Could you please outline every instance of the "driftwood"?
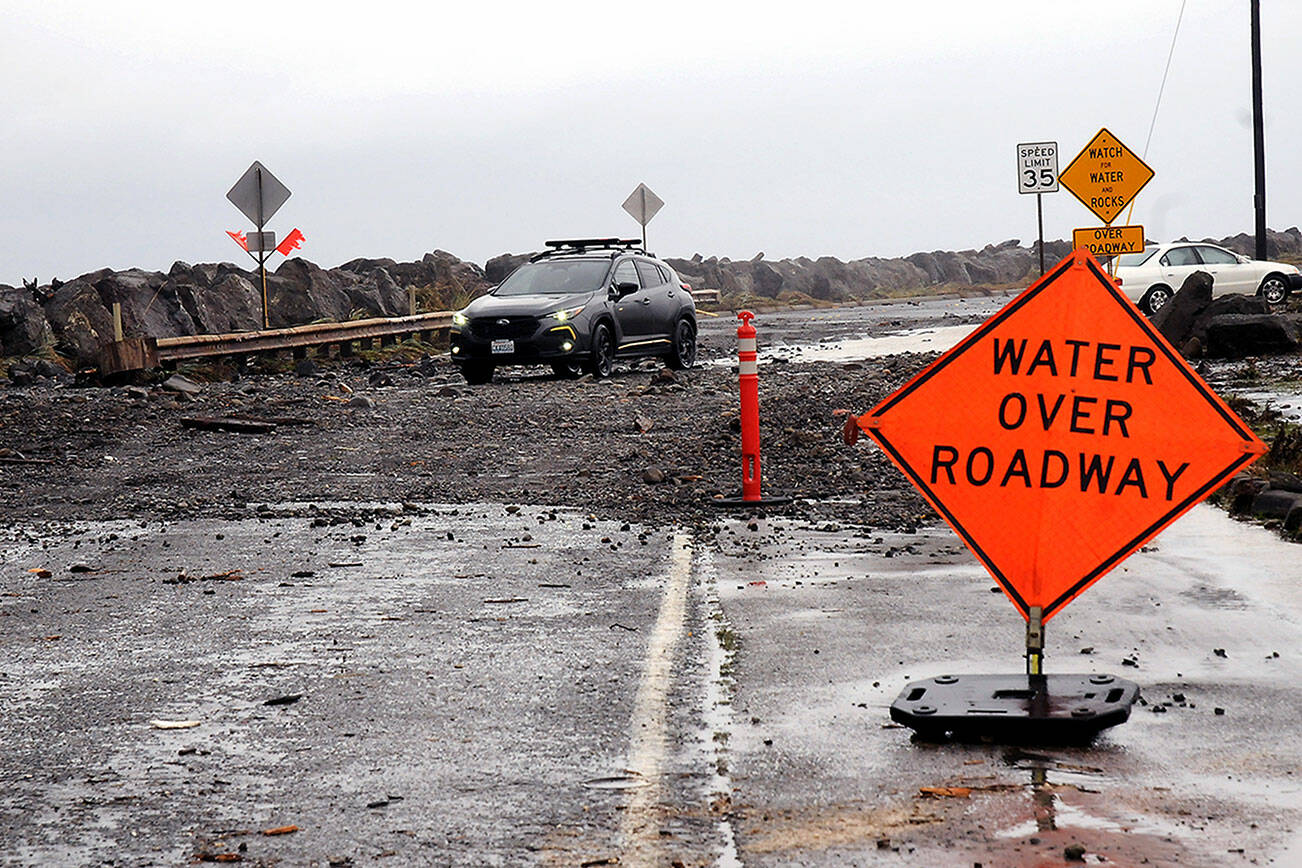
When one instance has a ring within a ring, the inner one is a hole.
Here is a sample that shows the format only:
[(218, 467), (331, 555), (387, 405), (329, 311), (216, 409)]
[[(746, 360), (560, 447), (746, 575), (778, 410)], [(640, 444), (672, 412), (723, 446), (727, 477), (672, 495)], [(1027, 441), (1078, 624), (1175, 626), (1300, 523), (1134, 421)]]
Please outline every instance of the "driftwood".
[(255, 421), (226, 417), (181, 417), (180, 422), (182, 427), (189, 429), (251, 434), (262, 434), (274, 432), (276, 428), (276, 423), (264, 421)]

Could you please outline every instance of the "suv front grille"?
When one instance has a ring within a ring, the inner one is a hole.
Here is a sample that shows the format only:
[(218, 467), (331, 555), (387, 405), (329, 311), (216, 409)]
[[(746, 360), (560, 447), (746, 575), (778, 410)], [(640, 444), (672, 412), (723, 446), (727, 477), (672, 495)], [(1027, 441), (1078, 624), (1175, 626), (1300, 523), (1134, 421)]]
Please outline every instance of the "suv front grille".
[(470, 330), (473, 336), (484, 340), (501, 339), (521, 339), (533, 336), (538, 329), (538, 320), (534, 317), (522, 316), (475, 318), (470, 324)]

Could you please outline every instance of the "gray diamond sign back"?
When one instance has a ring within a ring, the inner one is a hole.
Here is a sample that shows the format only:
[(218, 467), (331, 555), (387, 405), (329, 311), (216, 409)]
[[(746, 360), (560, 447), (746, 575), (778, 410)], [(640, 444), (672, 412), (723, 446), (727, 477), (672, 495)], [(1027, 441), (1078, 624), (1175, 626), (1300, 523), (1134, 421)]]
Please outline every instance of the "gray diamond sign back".
[(640, 183), (625, 201), (622, 207), (644, 227), (655, 216), (665, 203), (644, 184)]
[(250, 167), (229, 191), (227, 197), (243, 214), (260, 229), (268, 222), (290, 196), (291, 192), (258, 161), (254, 161)]

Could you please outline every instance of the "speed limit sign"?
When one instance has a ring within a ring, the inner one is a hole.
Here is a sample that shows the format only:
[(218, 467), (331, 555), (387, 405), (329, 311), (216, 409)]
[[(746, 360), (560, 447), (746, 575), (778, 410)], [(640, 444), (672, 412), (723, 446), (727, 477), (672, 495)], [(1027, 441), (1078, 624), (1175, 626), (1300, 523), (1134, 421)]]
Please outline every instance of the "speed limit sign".
[(1017, 144), (1018, 178), (1019, 193), (1032, 194), (1057, 192), (1059, 188), (1058, 177), (1058, 147), (1056, 142), (1039, 142)]

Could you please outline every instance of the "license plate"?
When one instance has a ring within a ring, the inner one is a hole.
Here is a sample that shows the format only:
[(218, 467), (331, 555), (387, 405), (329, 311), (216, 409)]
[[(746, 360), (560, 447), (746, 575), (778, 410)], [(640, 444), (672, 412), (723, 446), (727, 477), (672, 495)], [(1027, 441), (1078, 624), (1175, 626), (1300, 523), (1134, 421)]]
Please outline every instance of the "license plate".
[(514, 341), (507, 339), (500, 339), (491, 341), (491, 354), (510, 354), (514, 353)]

